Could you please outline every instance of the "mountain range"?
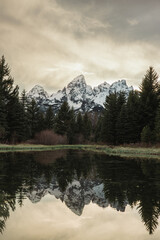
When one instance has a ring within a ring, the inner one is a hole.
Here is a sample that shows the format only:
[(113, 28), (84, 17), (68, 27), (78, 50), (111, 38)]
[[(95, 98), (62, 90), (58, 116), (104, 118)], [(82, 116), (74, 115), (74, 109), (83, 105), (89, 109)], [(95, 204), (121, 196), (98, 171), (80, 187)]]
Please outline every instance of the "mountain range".
[(82, 215), (85, 205), (89, 205), (91, 202), (97, 204), (99, 207), (106, 208), (110, 206), (118, 211), (124, 212), (126, 207), (128, 203), (127, 199), (125, 200), (123, 204), (120, 204), (117, 199), (117, 201), (110, 202), (109, 199), (106, 199), (104, 191), (104, 185), (101, 181), (97, 180), (85, 179), (81, 178), (80, 180), (76, 179), (77, 178), (73, 179), (71, 183), (68, 183), (68, 185), (64, 191), (61, 190), (57, 181), (56, 177), (52, 177), (52, 179), (49, 185), (47, 183), (44, 177), (40, 177), (42, 178), (37, 179), (37, 183), (33, 185), (33, 189), (30, 191), (26, 191), (26, 196), (29, 198), (32, 203), (36, 203), (40, 201), (44, 196), (48, 194), (53, 195), (56, 199), (60, 199), (73, 213), (79, 216)]
[(32, 88), (27, 94), (27, 98), (30, 102), (33, 98), (36, 101), (41, 110), (45, 111), (48, 107), (48, 106), (52, 106), (53, 110), (53, 111), (57, 112), (64, 101), (67, 101), (70, 107), (73, 107), (75, 111), (85, 112), (100, 111), (104, 108), (104, 103), (107, 95), (108, 97), (110, 93), (118, 92), (116, 93), (124, 92), (126, 96), (126, 98), (129, 94), (129, 92), (133, 90), (132, 86), (128, 87), (126, 80), (119, 80), (110, 85), (106, 82), (103, 83), (93, 88), (90, 86), (86, 84), (85, 78), (82, 74), (72, 80), (67, 86), (57, 92), (50, 95), (46, 92), (42, 86), (37, 85)]

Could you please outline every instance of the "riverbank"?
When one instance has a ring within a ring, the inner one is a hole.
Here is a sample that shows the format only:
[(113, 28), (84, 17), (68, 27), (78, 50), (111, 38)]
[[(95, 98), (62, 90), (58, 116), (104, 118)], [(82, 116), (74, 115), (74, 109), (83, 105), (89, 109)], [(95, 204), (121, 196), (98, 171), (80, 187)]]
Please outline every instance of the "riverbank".
[(0, 144), (0, 152), (19, 152), (38, 151), (51, 151), (65, 149), (72, 149), (92, 151), (96, 152), (103, 153), (110, 155), (116, 155), (126, 157), (133, 157), (138, 158), (136, 157), (145, 158), (156, 158), (160, 159), (160, 148), (150, 147), (145, 147), (147, 148), (141, 147), (129, 147), (115, 146), (113, 147), (105, 145), (34, 145), (28, 144), (10, 145)]

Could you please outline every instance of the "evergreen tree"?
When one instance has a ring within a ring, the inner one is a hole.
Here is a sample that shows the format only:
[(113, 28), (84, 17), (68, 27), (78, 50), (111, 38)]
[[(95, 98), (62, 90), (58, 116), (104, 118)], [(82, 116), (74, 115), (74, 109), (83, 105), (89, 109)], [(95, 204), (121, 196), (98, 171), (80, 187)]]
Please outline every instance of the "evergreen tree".
[[(110, 144), (117, 144), (117, 133), (118, 135), (117, 130), (120, 130), (120, 128), (117, 124), (118, 118), (121, 111), (122, 106), (124, 105), (126, 101), (125, 94), (122, 92), (119, 93), (119, 94), (115, 92), (116, 93), (113, 93), (108, 96), (107, 95), (106, 101), (104, 105), (105, 109), (103, 114), (102, 127), (102, 140)], [(122, 115), (121, 116), (122, 118)]]
[(95, 130), (95, 140), (96, 142), (101, 141), (102, 141), (102, 133), (103, 127), (102, 129), (103, 125), (102, 117), (100, 116), (96, 125)]
[(61, 106), (61, 107), (55, 118), (55, 122), (54, 129), (56, 133), (63, 135), (67, 134), (68, 128), (69, 128), (70, 114), (70, 109), (68, 104), (65, 100)]
[(37, 128), (38, 124), (38, 120), (39, 108), (37, 105), (37, 104), (33, 98), (32, 100), (28, 106), (27, 111), (27, 117), (29, 129), (29, 137), (33, 138), (38, 129)]
[[(8, 107), (13, 104), (11, 102), (13, 101), (14, 102), (17, 97), (18, 88), (17, 86), (15, 87), (13, 86), (14, 82), (14, 81), (10, 74), (10, 69), (8, 65), (5, 60), (4, 56), (2, 56), (0, 60), (0, 130), (1, 134), (0, 135), (0, 140), (2, 140), (4, 141), (8, 135), (11, 135), (8, 133), (10, 126), (7, 124), (14, 120), (13, 119), (9, 119), (9, 115), (6, 115), (9, 113), (10, 115)], [(16, 121), (15, 118), (14, 121)]]
[(117, 94), (117, 112), (120, 113), (121, 109), (122, 106), (126, 103), (126, 99), (125, 94), (124, 92), (121, 92)]
[(27, 116), (27, 104), (28, 104), (26, 95), (26, 91), (24, 89), (21, 94), (20, 101), (21, 107), (20, 105), (21, 113), (21, 126), (22, 126), (21, 130), (21, 134), (23, 139), (21, 140), (27, 140), (28, 136), (29, 138), (28, 131), (29, 133), (29, 128)]
[(104, 112), (102, 132), (102, 137), (103, 141), (108, 142), (106, 143), (116, 144), (116, 130), (117, 112), (117, 93), (113, 93), (108, 96), (107, 95), (106, 101), (104, 105), (105, 109)]
[(118, 144), (128, 143), (127, 142), (127, 137), (128, 133), (127, 124), (128, 120), (126, 104), (123, 104), (121, 108), (121, 110), (117, 119), (116, 128), (116, 132), (117, 136), (116, 140)]
[(2, 58), (0, 60), (0, 93), (1, 101), (5, 101), (4, 100), (8, 101), (8, 99), (12, 94), (14, 90), (13, 84), (14, 82), (13, 78), (10, 75), (10, 69), (8, 65), (9, 64), (6, 64), (4, 56), (2, 56)]
[(146, 74), (143, 79), (142, 83), (140, 87), (141, 91), (140, 95), (141, 105), (141, 117), (142, 115), (141, 122), (141, 129), (148, 125), (151, 129), (152, 131), (154, 128), (155, 118), (158, 106), (159, 100), (159, 90), (160, 88), (158, 82), (158, 75), (152, 66), (147, 70)]
[(53, 129), (54, 125), (54, 116), (53, 111), (51, 106), (49, 106), (46, 112), (45, 119), (45, 128), (48, 129)]
[(88, 140), (90, 137), (91, 133), (92, 125), (87, 113), (85, 113), (83, 117), (83, 131), (82, 132), (85, 140)]
[[(37, 122), (36, 131), (37, 133), (42, 131), (46, 129), (46, 119), (44, 113), (40, 111), (38, 111), (37, 116)], [(48, 127), (47, 128), (48, 130)]]
[(23, 108), (20, 102), (19, 103), (18, 93), (18, 89), (17, 87), (14, 91), (14, 95), (10, 96), (10, 98), (7, 104), (7, 116), (8, 128), (8, 132), (7, 137), (8, 135), (8, 140), (13, 143), (19, 142), (23, 140), (24, 140), (24, 131), (23, 112)]
[(155, 125), (155, 140), (158, 142), (160, 142), (160, 105), (159, 105), (156, 116)]
[(67, 132), (67, 136), (69, 144), (73, 144), (75, 140), (75, 136), (76, 124), (74, 111), (73, 107), (69, 112), (69, 124)]
[(152, 132), (149, 126), (148, 125), (144, 127), (141, 133), (141, 141), (147, 143), (153, 142), (152, 141)]
[(21, 94), (20, 100), (22, 105), (24, 109), (25, 111), (27, 107), (27, 99), (26, 92), (24, 89)]
[(76, 123), (76, 133), (80, 134), (81, 132), (82, 134), (83, 126), (83, 121), (82, 114), (79, 112), (77, 116)]
[(130, 143), (135, 143), (139, 141), (140, 141), (140, 118), (141, 114), (140, 109), (140, 101), (139, 92), (135, 91), (131, 91), (128, 98), (126, 107), (127, 113), (127, 121), (126, 125), (127, 131), (127, 136), (126, 134), (127, 142)]

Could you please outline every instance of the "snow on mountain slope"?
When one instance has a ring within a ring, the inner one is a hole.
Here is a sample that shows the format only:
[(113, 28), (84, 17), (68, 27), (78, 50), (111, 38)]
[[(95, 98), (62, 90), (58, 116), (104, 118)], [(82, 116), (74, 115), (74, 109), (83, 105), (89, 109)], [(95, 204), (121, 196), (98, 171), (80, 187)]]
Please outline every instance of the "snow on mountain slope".
[(85, 79), (83, 75), (80, 75), (72, 80), (68, 85), (61, 90), (60, 89), (57, 93), (53, 93), (50, 97), (47, 93), (43, 88), (43, 87), (37, 85), (32, 89), (31, 89), (27, 95), (27, 96), (29, 100), (34, 99), (38, 103), (41, 108), (41, 109), (45, 110), (48, 106), (52, 106), (53, 110), (56, 111), (60, 108), (61, 104), (65, 101), (68, 101), (69, 107), (73, 107), (75, 111), (79, 111), (83, 112), (88, 111), (98, 111), (103, 109), (105, 100), (108, 95), (115, 92), (119, 93), (120, 92), (124, 92), (128, 97), (129, 93), (129, 92), (133, 90), (133, 87), (128, 87), (125, 80), (119, 80), (111, 85), (110, 85), (106, 82), (103, 83), (92, 89), (92, 87), (86, 84), (86, 83)]
[(45, 99), (49, 97), (48, 93), (44, 90), (42, 86), (36, 85), (27, 93), (27, 97), (32, 99), (33, 97), (36, 101), (36, 99), (40, 99), (39, 98), (44, 100)]

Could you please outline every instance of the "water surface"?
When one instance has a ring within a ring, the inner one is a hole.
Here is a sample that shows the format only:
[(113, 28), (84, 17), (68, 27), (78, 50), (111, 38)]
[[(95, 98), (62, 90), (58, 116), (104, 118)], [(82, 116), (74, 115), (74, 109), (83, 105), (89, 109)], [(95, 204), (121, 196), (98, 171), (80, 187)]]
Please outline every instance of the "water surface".
[(146, 160), (134, 159), (125, 159), (120, 157), (75, 150), (65, 150), (61, 151), (26, 153), (0, 153), (0, 239), (7, 240), (33, 240), (50, 240), (54, 239), (77, 240), (88, 239), (86, 240), (109, 239), (119, 240), (130, 239), (152, 239), (156, 240), (160, 239), (159, 219), (160, 211), (160, 161), (145, 159)]

